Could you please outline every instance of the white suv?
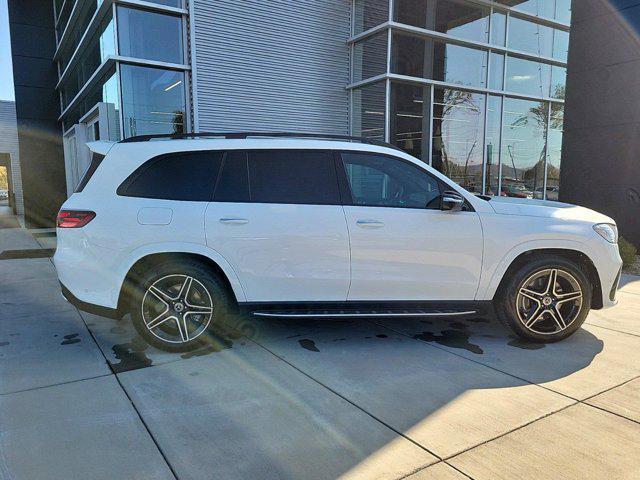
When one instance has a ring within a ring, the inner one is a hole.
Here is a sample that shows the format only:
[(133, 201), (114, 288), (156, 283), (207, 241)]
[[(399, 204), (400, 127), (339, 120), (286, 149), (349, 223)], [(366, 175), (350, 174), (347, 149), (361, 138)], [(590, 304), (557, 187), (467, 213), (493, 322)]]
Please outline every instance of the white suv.
[(615, 221), (585, 208), (552, 202), (474, 196), (421, 161), (391, 146), (345, 139), (248, 134), (200, 135), (177, 138), (137, 137), (120, 143), (92, 142), (93, 161), (75, 193), (64, 204), (58, 218), (58, 246), (54, 259), (65, 297), (80, 308), (116, 318), (130, 312), (135, 328), (150, 344), (169, 351), (191, 350), (208, 336), (204, 334), (225, 317), (241, 311), (264, 317), (453, 317), (491, 314), (494, 306), (499, 318), (521, 337), (546, 343), (563, 339), (578, 329), (590, 310), (613, 306), (621, 268)]

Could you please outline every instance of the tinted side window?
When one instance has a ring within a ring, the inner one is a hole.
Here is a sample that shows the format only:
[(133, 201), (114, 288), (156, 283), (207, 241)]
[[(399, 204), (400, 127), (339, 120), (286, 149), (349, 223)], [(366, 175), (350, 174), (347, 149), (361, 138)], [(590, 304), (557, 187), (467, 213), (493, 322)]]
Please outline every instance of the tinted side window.
[(185, 152), (166, 154), (150, 160), (133, 173), (118, 189), (117, 193), (124, 196), (189, 201), (210, 201), (222, 159), (222, 152)]
[(249, 176), (251, 200), (255, 202), (266, 203), (322, 204), (340, 204), (339, 194), (336, 171), (332, 153), (328, 151), (314, 150), (265, 150), (248, 152), (249, 158)]
[(426, 172), (408, 163), (386, 156), (371, 154), (344, 152), (342, 156), (344, 166), (354, 205), (386, 207), (421, 208), (440, 208), (440, 191), (438, 181)]
[(214, 200), (222, 202), (249, 202), (249, 181), (247, 161), (247, 154), (243, 151), (228, 151), (224, 160), (222, 169), (215, 193)]

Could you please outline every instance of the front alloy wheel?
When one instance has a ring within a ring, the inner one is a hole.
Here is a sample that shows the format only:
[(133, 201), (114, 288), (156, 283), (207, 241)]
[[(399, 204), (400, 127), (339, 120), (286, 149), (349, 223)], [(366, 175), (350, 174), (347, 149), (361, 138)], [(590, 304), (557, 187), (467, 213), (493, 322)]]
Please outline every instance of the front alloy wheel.
[(591, 305), (592, 285), (583, 268), (567, 258), (548, 254), (532, 254), (521, 261), (519, 266), (512, 268), (506, 273), (495, 301), (496, 312), (499, 319), (519, 336), (530, 341), (541, 342), (553, 342), (561, 340), (571, 335), (578, 330), (588, 315)]
[(550, 268), (535, 273), (526, 279), (519, 290), (516, 299), (516, 310), (518, 318), (524, 327), (533, 332), (542, 335), (548, 335), (561, 332), (569, 327), (574, 322), (581, 310), (583, 297), (582, 290), (577, 280), (567, 271), (557, 268)]

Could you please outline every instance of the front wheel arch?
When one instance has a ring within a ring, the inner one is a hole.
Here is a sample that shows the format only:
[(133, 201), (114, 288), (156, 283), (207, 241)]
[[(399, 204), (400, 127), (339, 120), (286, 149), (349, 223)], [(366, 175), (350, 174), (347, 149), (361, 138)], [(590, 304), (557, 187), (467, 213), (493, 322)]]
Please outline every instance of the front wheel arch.
[(591, 309), (597, 310), (603, 308), (603, 300), (601, 282), (596, 267), (588, 256), (582, 252), (576, 250), (566, 249), (534, 249), (522, 253), (513, 260), (505, 272), (494, 295), (493, 300), (495, 302), (500, 298), (511, 275), (527, 262), (531, 260), (532, 256), (544, 255), (555, 256), (559, 256), (575, 263), (583, 269), (592, 286)]

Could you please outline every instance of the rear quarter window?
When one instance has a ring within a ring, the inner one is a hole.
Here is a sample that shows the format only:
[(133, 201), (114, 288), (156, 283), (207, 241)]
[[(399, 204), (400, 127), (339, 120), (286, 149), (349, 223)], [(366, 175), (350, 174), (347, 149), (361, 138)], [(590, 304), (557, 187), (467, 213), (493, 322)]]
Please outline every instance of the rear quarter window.
[(198, 151), (196, 152), (180, 152), (161, 155), (146, 162), (129, 176), (117, 190), (117, 195), (132, 197), (189, 201), (210, 201), (212, 197), (214, 188), (222, 160), (222, 152), (214, 151)]
[(73, 193), (78, 193), (83, 191), (89, 181), (92, 177), (99, 166), (105, 157), (106, 156), (98, 153), (93, 153), (92, 155), (91, 162), (89, 166), (86, 170), (82, 178), (76, 187)]

